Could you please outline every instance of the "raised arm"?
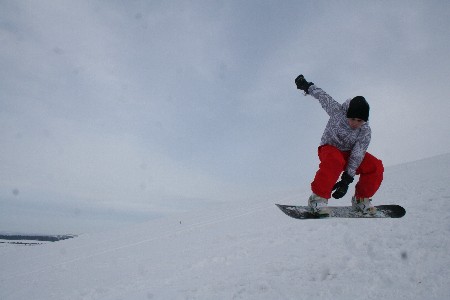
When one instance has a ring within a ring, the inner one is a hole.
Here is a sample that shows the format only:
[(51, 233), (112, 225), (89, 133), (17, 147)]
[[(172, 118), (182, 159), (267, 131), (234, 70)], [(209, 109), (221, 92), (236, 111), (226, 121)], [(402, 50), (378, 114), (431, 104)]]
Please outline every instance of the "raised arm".
[(329, 95), (319, 87), (315, 86), (313, 82), (309, 82), (305, 79), (303, 75), (299, 75), (295, 80), (297, 88), (304, 91), (305, 95), (309, 94), (318, 100), (323, 108), (327, 113), (330, 117), (341, 112), (342, 108), (342, 105), (336, 101)]

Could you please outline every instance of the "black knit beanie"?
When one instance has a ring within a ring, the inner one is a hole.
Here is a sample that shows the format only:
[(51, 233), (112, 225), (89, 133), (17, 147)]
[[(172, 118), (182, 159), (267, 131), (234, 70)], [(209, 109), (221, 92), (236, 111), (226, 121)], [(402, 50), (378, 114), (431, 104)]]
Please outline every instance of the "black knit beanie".
[(369, 118), (369, 112), (370, 108), (368, 103), (363, 96), (356, 96), (350, 101), (348, 110), (347, 111), (347, 118), (356, 118), (361, 119), (367, 122)]

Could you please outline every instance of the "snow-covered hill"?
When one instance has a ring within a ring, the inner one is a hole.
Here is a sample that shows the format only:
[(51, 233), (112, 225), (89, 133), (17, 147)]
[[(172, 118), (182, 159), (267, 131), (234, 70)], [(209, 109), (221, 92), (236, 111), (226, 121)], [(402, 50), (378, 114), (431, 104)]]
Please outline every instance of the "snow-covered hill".
[[(273, 203), (305, 203), (309, 192), (305, 190), (275, 199), (260, 199), (254, 202), (224, 204), (216, 209), (161, 219), (110, 233), (83, 235), (73, 239), (31, 247), (19, 246), (0, 247), (0, 299), (7, 299), (414, 299), (450, 299), (450, 169), (450, 154), (388, 168), (382, 188), (373, 200), (375, 204), (398, 203), (406, 208), (407, 215), (400, 219), (335, 219), (302, 221), (288, 218)], [(336, 201), (332, 204), (340, 205), (348, 204), (350, 196), (343, 200)]]

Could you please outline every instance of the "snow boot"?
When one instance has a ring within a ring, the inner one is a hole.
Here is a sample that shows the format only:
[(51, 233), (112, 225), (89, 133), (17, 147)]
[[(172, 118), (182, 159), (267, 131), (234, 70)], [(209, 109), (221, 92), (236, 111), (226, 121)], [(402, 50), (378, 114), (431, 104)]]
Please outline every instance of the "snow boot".
[(316, 215), (320, 217), (325, 217), (329, 216), (330, 212), (330, 211), (328, 207), (328, 200), (317, 195), (313, 193), (309, 198), (308, 202), (308, 206), (311, 208), (311, 212)]
[(371, 203), (372, 199), (368, 198), (359, 198), (357, 199), (354, 195), (352, 198), (352, 207), (356, 210), (361, 212), (364, 214), (375, 214), (377, 210)]

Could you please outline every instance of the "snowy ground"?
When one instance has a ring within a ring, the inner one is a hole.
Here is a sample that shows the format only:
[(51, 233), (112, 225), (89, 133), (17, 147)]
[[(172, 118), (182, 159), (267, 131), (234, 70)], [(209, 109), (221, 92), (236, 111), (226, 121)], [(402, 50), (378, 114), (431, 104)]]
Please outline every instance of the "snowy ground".
[[(158, 220), (108, 233), (86, 234), (73, 239), (31, 247), (11, 245), (0, 247), (0, 299), (7, 299), (414, 299), (450, 299), (450, 155), (436, 157), (386, 169), (383, 187), (373, 200), (375, 204), (398, 203), (406, 208), (407, 215), (400, 219), (351, 219), (297, 220), (287, 217), (273, 203), (306, 203), (308, 190), (275, 199), (265, 199), (255, 202), (223, 205), (214, 210), (192, 213)], [(346, 200), (334, 201), (335, 206), (349, 203), (349, 195)]]

